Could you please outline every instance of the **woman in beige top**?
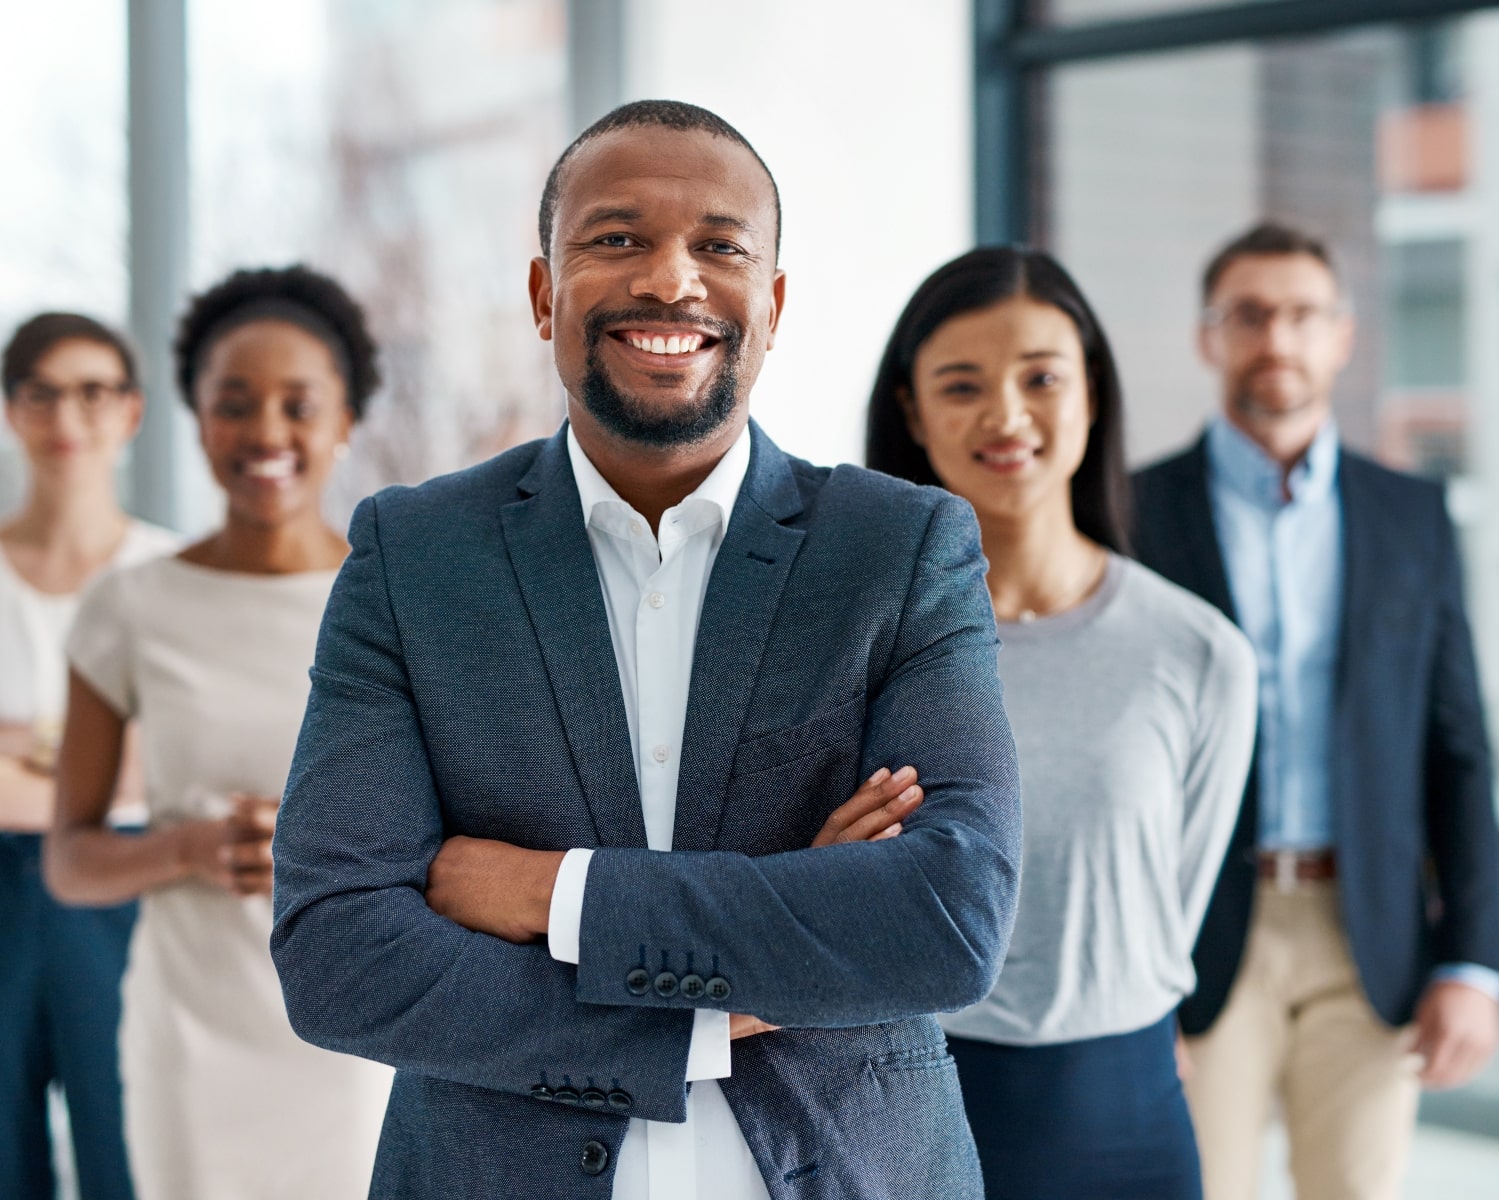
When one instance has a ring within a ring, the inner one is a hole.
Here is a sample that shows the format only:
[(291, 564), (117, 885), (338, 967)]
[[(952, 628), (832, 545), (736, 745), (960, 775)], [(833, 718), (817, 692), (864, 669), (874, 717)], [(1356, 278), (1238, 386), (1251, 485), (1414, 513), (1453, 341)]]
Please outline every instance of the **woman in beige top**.
[[(196, 299), (181, 325), (176, 346), (179, 383), (197, 418), (204, 450), (227, 499), (224, 527), (179, 555), (111, 576), (87, 597), (70, 639), (70, 704), (58, 769), (59, 804), (46, 855), (47, 881), (59, 897), (78, 904), (142, 898), (124, 983), (120, 1046), (127, 1145), (139, 1200), (261, 1200), (280, 1196), (353, 1200), (366, 1194), (391, 1074), (385, 1067), (302, 1044), (289, 1026), (269, 952), (272, 830), (308, 690), (307, 676), (324, 602), (348, 546), (320, 515), (323, 489), (378, 378), (361, 311), (333, 280), (298, 267), (238, 273)], [(118, 768), (122, 732), (129, 717), (139, 717), (150, 828), (131, 838), (111, 831), (103, 819)]]
[(59, 1085), (65, 1098), (74, 1149), (71, 1159), (81, 1200), (129, 1200), (130, 1188), (122, 1132), (116, 1047), (119, 986), (135, 905), (80, 909), (59, 905), (45, 892), (40, 873), (42, 834), (52, 819), (53, 765), (66, 697), (65, 642), (83, 587), (102, 572), (173, 550), (175, 536), (125, 515), (116, 498), (115, 473), (122, 452), (138, 428), (144, 408), (132, 351), (118, 333), (81, 313), (51, 312), (32, 317), (16, 330), (0, 359), (6, 421), (27, 463), (27, 493), (21, 509), (0, 526), (0, 1015), (0, 1195), (10, 1200), (52, 1200), (55, 1190), (47, 1089)]

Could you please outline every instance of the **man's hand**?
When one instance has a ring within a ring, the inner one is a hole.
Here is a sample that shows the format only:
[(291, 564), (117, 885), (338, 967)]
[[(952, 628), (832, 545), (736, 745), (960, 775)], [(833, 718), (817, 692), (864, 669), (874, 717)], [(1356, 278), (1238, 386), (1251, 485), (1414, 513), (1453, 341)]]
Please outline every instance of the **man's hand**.
[(812, 842), (812, 848), (841, 843), (880, 840), (896, 836), (902, 831), (901, 822), (916, 810), (925, 796), (917, 781), (917, 772), (912, 766), (905, 766), (893, 773), (884, 767), (873, 774), (856, 792), (852, 798), (833, 812)]
[(1432, 1090), (1459, 1087), (1471, 1080), (1487, 1063), (1499, 1042), (1499, 1003), (1478, 989), (1454, 980), (1430, 983), (1420, 1001), (1415, 1016), (1415, 1037), (1412, 1049), (1425, 1059), (1420, 1078), (1423, 1086)]
[(446, 840), (427, 871), (426, 904), (435, 912), (472, 931), (487, 933), (517, 945), (535, 941), (547, 933), (553, 888), (564, 852), (532, 851), (501, 841), (458, 836)]

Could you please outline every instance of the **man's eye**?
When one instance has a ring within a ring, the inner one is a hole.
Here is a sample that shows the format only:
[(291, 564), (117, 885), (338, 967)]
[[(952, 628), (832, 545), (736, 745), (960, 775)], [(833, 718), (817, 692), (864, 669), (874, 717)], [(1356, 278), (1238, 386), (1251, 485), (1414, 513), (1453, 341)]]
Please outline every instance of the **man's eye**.
[(720, 255), (735, 255), (743, 253), (740, 247), (731, 242), (723, 241), (713, 241), (706, 244), (704, 248), (710, 253)]
[(626, 248), (634, 242), (630, 235), (619, 233), (604, 235), (596, 240), (596, 244), (610, 248)]

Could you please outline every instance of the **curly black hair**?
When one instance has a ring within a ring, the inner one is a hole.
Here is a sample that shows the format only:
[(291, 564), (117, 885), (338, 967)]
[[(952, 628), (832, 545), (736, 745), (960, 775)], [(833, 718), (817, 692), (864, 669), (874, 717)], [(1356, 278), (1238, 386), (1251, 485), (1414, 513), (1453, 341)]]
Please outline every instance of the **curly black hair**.
[[(298, 264), (283, 268), (240, 269), (193, 299), (180, 320), (173, 346), (177, 382), (184, 401), (192, 408), (194, 382), (210, 346), (237, 324), (236, 315), (243, 309), (247, 320), (262, 315), (282, 315), (328, 341), (345, 377), (347, 403), (356, 420), (363, 416), (368, 400), (381, 384), (376, 345), (370, 335), (362, 308), (334, 279), (304, 265)], [(299, 312), (307, 319), (298, 322)]]

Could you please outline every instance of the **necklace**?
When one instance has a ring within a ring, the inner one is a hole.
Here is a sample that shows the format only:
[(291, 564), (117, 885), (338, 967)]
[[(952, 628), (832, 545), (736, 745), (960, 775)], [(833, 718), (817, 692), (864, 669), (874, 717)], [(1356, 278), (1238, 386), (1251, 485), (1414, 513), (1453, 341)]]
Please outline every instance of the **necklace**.
[(1049, 616), (1069, 609), (1086, 597), (1095, 587), (1107, 563), (1107, 553), (1101, 553), (1096, 560), (1087, 562), (1081, 581), (1066, 593), (1062, 599), (1052, 603), (1044, 609), (1028, 608), (1021, 609), (1015, 618), (1018, 623), (1031, 624), (1043, 616)]

